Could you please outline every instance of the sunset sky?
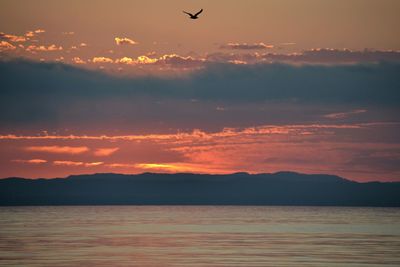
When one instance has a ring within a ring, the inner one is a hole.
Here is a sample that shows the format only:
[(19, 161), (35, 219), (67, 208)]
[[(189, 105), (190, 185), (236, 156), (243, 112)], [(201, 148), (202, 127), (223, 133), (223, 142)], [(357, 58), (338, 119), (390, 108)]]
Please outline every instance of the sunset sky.
[[(110, 172), (117, 173), (166, 172), (224, 173), (241, 172), (258, 173), (282, 171), (335, 174), (358, 181), (400, 181), (400, 0), (254, 0), (250, 1), (206, 0), (46, 1), (0, 1), (0, 177), (17, 176), (31, 178), (64, 177), (73, 174)], [(182, 11), (195, 12), (204, 9), (198, 20), (191, 20)]]

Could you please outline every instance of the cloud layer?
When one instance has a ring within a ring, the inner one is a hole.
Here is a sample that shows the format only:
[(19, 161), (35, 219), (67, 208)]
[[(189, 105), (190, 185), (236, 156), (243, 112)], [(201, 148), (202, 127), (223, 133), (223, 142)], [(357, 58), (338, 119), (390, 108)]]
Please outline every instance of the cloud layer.
[[(351, 110), (370, 110), (367, 114), (357, 114), (359, 118), (385, 110), (397, 110), (400, 99), (398, 74), (400, 70), (400, 65), (393, 63), (346, 65), (333, 66), (313, 65), (298, 66), (277, 64), (238, 65), (232, 64), (210, 64), (204, 69), (185, 77), (165, 78), (148, 76), (130, 77), (117, 77), (98, 72), (81, 69), (57, 63), (38, 63), (26, 61), (2, 61), (0, 65), (0, 70), (3, 76), (0, 92), (0, 119), (2, 130), (31, 125), (38, 129), (79, 127), (96, 129), (97, 125), (109, 123), (118, 129), (123, 125), (141, 125), (141, 128), (177, 127), (182, 129), (187, 128), (213, 126), (223, 123), (229, 126), (238, 126), (246, 122), (250, 124), (285, 122), (296, 123), (324, 118), (328, 120), (334, 117), (353, 117), (339, 114)], [(380, 118), (394, 118), (393, 111)], [(179, 116), (183, 112), (189, 116)], [(326, 116), (331, 113), (340, 115)], [(101, 59), (103, 63), (109, 59)]]
[[(380, 179), (395, 180), (399, 173), (400, 142), (399, 137), (400, 123), (398, 119), (400, 95), (399, 63), (391, 62), (337, 65), (279, 64), (272, 63), (244, 64), (201, 62), (203, 68), (184, 76), (174, 77), (146, 76), (115, 76), (59, 63), (41, 63), (23, 60), (0, 61), (2, 77), (0, 91), (0, 166), (10, 166), (0, 173), (7, 177), (7, 171), (30, 177), (57, 176), (90, 171), (99, 172), (187, 171), (224, 173), (238, 171), (260, 172), (286, 170), (333, 173), (356, 179)], [(175, 62), (192, 59), (173, 56), (160, 59)], [(116, 63), (112, 57), (108, 64), (128, 65), (130, 61)]]

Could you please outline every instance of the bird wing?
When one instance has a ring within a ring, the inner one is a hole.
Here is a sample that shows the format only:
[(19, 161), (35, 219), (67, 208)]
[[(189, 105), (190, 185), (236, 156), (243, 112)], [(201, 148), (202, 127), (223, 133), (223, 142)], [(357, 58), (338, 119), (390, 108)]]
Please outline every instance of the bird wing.
[(190, 16), (193, 16), (193, 14), (183, 11), (183, 13), (184, 13)]
[(201, 10), (194, 15), (194, 16), (198, 16), (199, 14), (203, 12), (203, 9), (201, 9)]

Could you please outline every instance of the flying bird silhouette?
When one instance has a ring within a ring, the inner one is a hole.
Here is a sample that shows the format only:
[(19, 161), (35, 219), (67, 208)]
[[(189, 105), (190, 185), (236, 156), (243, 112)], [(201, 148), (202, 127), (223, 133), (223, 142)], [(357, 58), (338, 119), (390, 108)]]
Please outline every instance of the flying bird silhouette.
[(200, 11), (193, 15), (193, 14), (183, 11), (183, 13), (184, 13), (190, 16), (190, 19), (198, 19), (198, 16), (201, 12), (202, 14), (203, 9), (200, 10)]

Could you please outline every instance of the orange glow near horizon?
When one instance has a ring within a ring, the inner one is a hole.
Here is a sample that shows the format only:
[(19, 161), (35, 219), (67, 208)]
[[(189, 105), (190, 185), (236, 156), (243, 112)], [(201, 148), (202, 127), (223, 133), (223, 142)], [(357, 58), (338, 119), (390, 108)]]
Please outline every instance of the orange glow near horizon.
[[(399, 173), (377, 168), (372, 163), (362, 161), (358, 155), (367, 151), (381, 157), (398, 157), (396, 150), (400, 149), (400, 145), (369, 142), (356, 143), (338, 139), (338, 133), (345, 131), (366, 131), (383, 127), (391, 127), (393, 123), (338, 124), (326, 125), (322, 124), (250, 127), (251, 128), (226, 128), (218, 132), (206, 132), (198, 130), (173, 134), (151, 134), (114, 136), (104, 135), (95, 136), (79, 135), (52, 135), (30, 136), (2, 135), (0, 141), (8, 146), (3, 146), (3, 161), (7, 161), (10, 166), (9, 173), (25, 173), (32, 165), (36, 177), (48, 177), (61, 176), (56, 173), (72, 174), (102, 172), (137, 173), (152, 171), (159, 172), (230, 173), (243, 171), (251, 173), (276, 172), (286, 170), (308, 173), (327, 173), (341, 175), (348, 178), (365, 181), (378, 179), (397, 180)], [(12, 150), (21, 146), (25, 152), (14, 159), (6, 147)], [(1, 176), (9, 175), (6, 171), (2, 171)], [(26, 142), (30, 142), (31, 146), (25, 147)], [(35, 156), (35, 159), (25, 159), (30, 156)], [(95, 159), (101, 157), (101, 162)]]

